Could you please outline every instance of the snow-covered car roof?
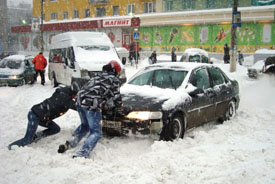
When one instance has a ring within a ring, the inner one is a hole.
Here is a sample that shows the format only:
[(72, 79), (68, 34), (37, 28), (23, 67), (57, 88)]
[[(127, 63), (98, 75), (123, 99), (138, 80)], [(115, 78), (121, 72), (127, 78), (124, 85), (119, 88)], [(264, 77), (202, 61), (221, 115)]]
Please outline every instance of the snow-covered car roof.
[(264, 60), (259, 60), (261, 61), (257, 61), (255, 64), (248, 68), (249, 69), (262, 70), (263, 70), (264, 64)]
[(129, 52), (126, 48), (122, 47), (115, 47), (116, 51), (119, 52), (127, 52), (128, 53)]
[(255, 54), (275, 54), (275, 50), (265, 49), (260, 49), (256, 51), (255, 50)]
[(27, 57), (24, 55), (10, 55), (12, 56), (8, 56), (2, 59), (10, 59), (19, 60), (23, 60)]
[(187, 54), (193, 56), (198, 54), (200, 55), (203, 55), (207, 57), (209, 57), (208, 53), (207, 52), (207, 51), (197, 48), (190, 48), (188, 49), (187, 49), (183, 52), (185, 53), (189, 53)]

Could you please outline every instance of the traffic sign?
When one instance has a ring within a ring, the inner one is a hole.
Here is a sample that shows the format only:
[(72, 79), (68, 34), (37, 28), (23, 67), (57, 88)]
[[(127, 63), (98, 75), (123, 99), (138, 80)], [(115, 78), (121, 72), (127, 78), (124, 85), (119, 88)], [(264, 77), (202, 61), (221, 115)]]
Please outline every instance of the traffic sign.
[(134, 40), (135, 41), (139, 41), (140, 37), (140, 32), (134, 32), (134, 38), (133, 36)]

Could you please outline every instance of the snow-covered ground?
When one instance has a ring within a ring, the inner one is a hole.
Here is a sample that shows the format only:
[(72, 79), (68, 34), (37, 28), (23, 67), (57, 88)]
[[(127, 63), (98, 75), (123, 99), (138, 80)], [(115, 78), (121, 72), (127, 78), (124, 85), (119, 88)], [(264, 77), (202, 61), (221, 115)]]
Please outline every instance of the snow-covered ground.
[[(51, 95), (55, 91), (47, 80), (45, 86), (41, 86), (39, 82), (32, 86), (28, 85), (20, 87), (0, 87), (0, 94), (0, 175), (0, 184), (85, 184), (89, 183), (118, 184), (140, 183), (165, 184), (175, 183), (198, 184), (215, 183), (232, 184), (275, 184), (275, 79), (267, 77), (256, 80), (252, 80), (247, 77), (246, 68), (238, 65), (235, 73), (229, 73), (229, 65), (219, 64), (230, 76), (236, 78), (239, 82), (241, 99), (236, 118), (221, 125), (210, 123), (187, 132), (184, 139), (171, 142), (158, 141), (154, 137), (146, 136), (133, 136), (109, 138), (105, 137), (101, 139), (92, 153), (90, 159), (77, 158), (72, 160), (72, 155), (75, 150), (70, 150), (64, 154), (57, 154), (58, 145), (64, 142), (69, 137), (80, 121), (78, 115), (75, 111), (70, 111), (62, 117), (55, 120), (62, 128), (59, 134), (44, 139), (25, 147), (14, 147), (10, 152), (7, 148), (8, 144), (24, 136), (27, 123), (27, 114), (32, 105), (40, 102)], [(135, 66), (127, 66), (127, 77), (131, 76), (137, 71)], [(147, 65), (147, 60), (143, 60), (143, 64)]]

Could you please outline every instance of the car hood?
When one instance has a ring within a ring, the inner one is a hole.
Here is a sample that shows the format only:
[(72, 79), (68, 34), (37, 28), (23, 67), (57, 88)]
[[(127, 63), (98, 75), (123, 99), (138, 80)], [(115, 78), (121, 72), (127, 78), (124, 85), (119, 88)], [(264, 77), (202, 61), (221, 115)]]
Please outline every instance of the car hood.
[(121, 93), (124, 105), (131, 106), (133, 110), (149, 110), (153, 111), (164, 110), (170, 110), (174, 108), (178, 105), (186, 102), (186, 101), (191, 99), (192, 98), (188, 95), (187, 91), (182, 88), (178, 88), (177, 90), (171, 89), (163, 89), (156, 87), (152, 87), (147, 85), (143, 86), (139, 86), (127, 84), (124, 84), (121, 89)]
[(18, 75), (22, 74), (24, 71), (24, 70), (20, 68), (21, 69), (14, 69), (4, 68), (0, 68), (0, 75), (3, 76)]
[(122, 94), (122, 99), (124, 107), (125, 106), (130, 106), (133, 111), (143, 111), (147, 110), (154, 111), (161, 111), (162, 107), (162, 105), (166, 99), (163, 99), (161, 100), (155, 97), (149, 97), (143, 96), (139, 94), (135, 93), (129, 93), (127, 94)]

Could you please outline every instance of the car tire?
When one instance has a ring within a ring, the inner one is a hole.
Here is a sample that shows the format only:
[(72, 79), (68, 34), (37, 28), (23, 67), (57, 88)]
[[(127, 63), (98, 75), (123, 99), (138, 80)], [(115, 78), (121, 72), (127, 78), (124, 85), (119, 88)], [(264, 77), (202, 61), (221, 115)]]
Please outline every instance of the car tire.
[(183, 138), (185, 130), (183, 119), (183, 118), (178, 115), (175, 115), (168, 124), (163, 128), (160, 139), (163, 140), (167, 141), (171, 141), (176, 140), (180, 138)]
[(59, 84), (57, 81), (55, 74), (53, 72), (52, 77), (51, 84), (52, 84), (54, 88), (58, 86)]
[(234, 100), (231, 100), (228, 105), (227, 112), (226, 110), (225, 116), (225, 120), (230, 120), (234, 118), (236, 114), (236, 104)]
[(26, 83), (25, 79), (21, 79), (23, 80), (19, 83), (19, 86), (22, 86), (26, 84)]

